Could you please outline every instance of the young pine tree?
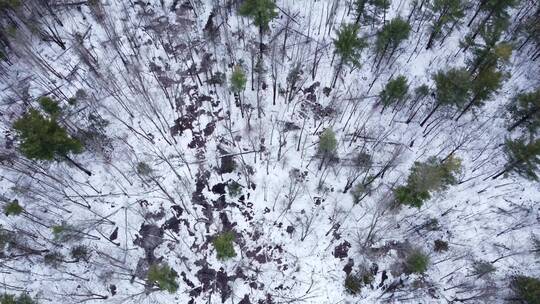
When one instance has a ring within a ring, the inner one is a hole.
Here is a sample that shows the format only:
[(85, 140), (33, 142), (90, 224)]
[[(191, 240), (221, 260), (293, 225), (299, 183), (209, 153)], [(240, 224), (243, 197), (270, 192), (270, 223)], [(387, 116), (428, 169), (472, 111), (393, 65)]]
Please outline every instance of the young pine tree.
[(149, 269), (147, 276), (148, 282), (159, 287), (160, 290), (168, 291), (170, 294), (174, 293), (178, 290), (179, 284), (175, 281), (178, 276), (176, 271), (166, 264), (152, 264)]
[(433, 109), (421, 123), (420, 126), (423, 126), (435, 112), (435, 111), (441, 107), (451, 106), (459, 108), (463, 106), (470, 98), (471, 92), (471, 77), (469, 72), (464, 68), (453, 68), (447, 71), (439, 71), (432, 76), (435, 83), (435, 105)]
[(398, 47), (402, 41), (406, 40), (409, 36), (411, 28), (410, 24), (406, 21), (398, 17), (393, 19), (383, 26), (383, 28), (377, 33), (377, 37), (375, 45), (376, 52), (380, 59), (377, 64), (377, 68), (378, 68), (382, 60), (389, 51), (390, 53), (389, 57), (391, 58)]
[(240, 15), (252, 18), (254, 23), (259, 29), (259, 56), (262, 57), (263, 51), (263, 43), (262, 41), (264, 32), (269, 30), (269, 24), (271, 20), (275, 18), (278, 14), (276, 10), (276, 4), (271, 0), (246, 0), (240, 7), (238, 11)]
[(321, 169), (326, 160), (334, 154), (337, 146), (337, 142), (334, 131), (332, 129), (328, 128), (321, 135), (319, 141), (318, 151), (319, 153), (322, 157), (321, 163), (319, 167), (319, 171)]
[(465, 14), (465, 0), (434, 0), (430, 7), (433, 15), (431, 25), (430, 23), (431, 31), (426, 48), (426, 49), (430, 49), (435, 41), (443, 40), (446, 36), (450, 35), (454, 28), (458, 25)]
[(352, 24), (344, 24), (337, 32), (337, 37), (334, 41), (335, 52), (339, 57), (339, 61), (336, 72), (336, 75), (333, 82), (332, 87), (334, 87), (337, 79), (344, 65), (351, 65), (355, 67), (360, 67), (360, 59), (362, 50), (367, 46), (366, 41), (358, 36), (359, 32), (359, 28), (358, 25)]
[(55, 115), (48, 117), (43, 116), (41, 113), (34, 109), (31, 109), (14, 123), (13, 127), (19, 135), (21, 142), (19, 148), (24, 155), (29, 158), (39, 160), (66, 160), (74, 165), (88, 175), (91, 175), (91, 172), (85, 169), (74, 161), (69, 157), (70, 153), (78, 154), (83, 151), (83, 147), (79, 140), (75, 139), (68, 135), (66, 129), (59, 125)]
[(507, 164), (501, 172), (492, 177), (493, 180), (504, 174), (510, 172), (514, 172), (521, 176), (531, 180), (539, 180), (537, 173), (540, 167), (540, 138), (527, 143), (524, 139), (518, 139), (514, 140), (507, 140), (505, 146), (504, 150), (508, 160)]
[(394, 191), (395, 196), (398, 203), (420, 208), (423, 204), (423, 202), (427, 200), (431, 197), (430, 192), (443, 190), (457, 182), (456, 174), (458, 173), (461, 167), (461, 163), (459, 159), (451, 157), (442, 162), (435, 157), (431, 157), (425, 162), (415, 162), (408, 177), (406, 185), (397, 187)]
[(508, 130), (511, 131), (519, 127), (527, 130), (532, 135), (536, 135), (538, 130), (540, 127), (540, 87), (536, 91), (518, 94), (513, 98), (507, 108), (509, 116), (508, 123)]
[(223, 260), (231, 258), (236, 256), (236, 253), (234, 249), (233, 243), (235, 239), (235, 236), (233, 232), (227, 231), (229, 232), (224, 232), (216, 236), (213, 241), (213, 244), (216, 250), (217, 258)]
[(483, 106), (485, 101), (489, 100), (493, 94), (497, 92), (501, 86), (505, 75), (501, 72), (495, 68), (488, 68), (480, 71), (473, 80), (472, 85), (472, 97), (468, 104), (466, 105), (456, 119), (457, 121), (468, 111), (473, 107), (479, 107)]
[(383, 105), (381, 112), (382, 113), (387, 106), (394, 104), (400, 103), (406, 100), (409, 87), (406, 76), (401, 75), (393, 79), (389, 80), (385, 87), (380, 94), (380, 101)]
[(238, 65), (236, 65), (233, 70), (230, 80), (231, 86), (231, 91), (236, 94), (237, 94), (240, 104), (241, 114), (243, 118), (244, 116), (244, 112), (243, 101), (240, 93), (244, 91), (246, 86), (247, 78), (242, 66)]
[(510, 287), (514, 294), (513, 300), (520, 301), (517, 303), (532, 304), (540, 304), (540, 279), (521, 275), (512, 278), (510, 283)]

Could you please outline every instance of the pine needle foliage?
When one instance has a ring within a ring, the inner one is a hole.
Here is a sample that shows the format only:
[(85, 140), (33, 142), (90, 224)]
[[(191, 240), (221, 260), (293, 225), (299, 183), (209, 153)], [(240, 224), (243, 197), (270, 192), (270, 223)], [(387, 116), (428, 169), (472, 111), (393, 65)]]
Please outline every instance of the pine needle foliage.
[(459, 159), (451, 157), (441, 163), (439, 159), (432, 157), (425, 162), (415, 162), (408, 177), (406, 185), (397, 187), (394, 191), (396, 200), (401, 204), (419, 208), (424, 204), (422, 203), (431, 197), (430, 192), (444, 190), (448, 186), (457, 183), (456, 173), (458, 173), (461, 167), (461, 163)]
[(0, 295), (0, 304), (37, 304), (38, 302), (30, 297), (27, 293), (23, 293), (18, 296), (10, 294), (4, 293), (4, 294)]
[(255, 25), (264, 31), (269, 29), (269, 22), (276, 17), (278, 14), (276, 10), (277, 8), (275, 4), (272, 0), (247, 0), (239, 7), (238, 13), (242, 16), (248, 17), (252, 18)]
[(538, 171), (540, 168), (540, 139), (528, 142), (524, 139), (518, 139), (514, 140), (506, 140), (505, 151), (508, 161), (505, 171), (513, 171), (519, 175), (531, 180), (539, 180)]
[(437, 104), (441, 106), (455, 106), (460, 107), (464, 105), (470, 98), (472, 85), (471, 84), (472, 80), (469, 72), (464, 68), (453, 68), (447, 71), (438, 71), (433, 77), (436, 86), (435, 95)]
[(175, 281), (178, 276), (176, 271), (166, 264), (154, 264), (150, 266), (148, 271), (147, 278), (149, 282), (158, 286), (162, 290), (167, 291), (170, 293), (174, 293), (178, 290), (179, 284)]
[(18, 133), (21, 139), (20, 148), (21, 152), (28, 158), (42, 160), (52, 160), (57, 156), (66, 156), (70, 153), (82, 153), (83, 147), (80, 141), (69, 136), (65, 128), (61, 127), (54, 119), (45, 117), (36, 110), (32, 109), (14, 122), (13, 127)]
[(337, 146), (337, 142), (334, 131), (332, 129), (328, 128), (320, 135), (319, 142), (319, 152), (324, 155), (328, 155), (333, 153), (335, 150)]
[(21, 214), (24, 210), (24, 208), (19, 204), (18, 200), (14, 200), (4, 206), (4, 214), (7, 216), (15, 216)]
[(410, 24), (406, 21), (398, 17), (391, 20), (383, 26), (382, 30), (377, 34), (376, 44), (375, 45), (377, 53), (382, 54), (389, 50), (393, 50), (398, 47), (400, 43), (408, 38), (411, 28)]
[(394, 104), (404, 101), (406, 98), (409, 88), (406, 76), (401, 75), (393, 79), (389, 80), (385, 87), (382, 91), (380, 95), (381, 102), (385, 107)]
[(245, 73), (243, 69), (240, 65), (236, 65), (233, 70), (230, 80), (231, 84), (231, 89), (234, 93), (238, 93), (242, 92), (245, 88), (247, 80), (246, 74)]
[(518, 299), (521, 303), (532, 304), (540, 304), (540, 279), (526, 276), (515, 276), (511, 281), (510, 286), (513, 291)]
[(359, 26), (354, 24), (343, 24), (337, 33), (337, 37), (334, 41), (335, 51), (339, 56), (343, 64), (348, 64), (352, 65), (356, 67), (360, 67), (360, 59), (362, 50), (368, 46), (365, 40), (359, 37)]
[(405, 272), (410, 274), (412, 273), (416, 273), (420, 274), (425, 272), (428, 268), (430, 261), (428, 256), (423, 253), (419, 250), (415, 250), (409, 254), (405, 262)]
[(217, 258), (221, 260), (225, 260), (236, 256), (236, 253), (234, 249), (233, 243), (235, 239), (234, 233), (230, 231), (224, 232), (218, 235), (214, 238), (213, 243), (217, 253)]
[(508, 121), (508, 130), (511, 131), (518, 128), (527, 130), (531, 135), (536, 135), (540, 127), (540, 88), (535, 91), (526, 93), (517, 94), (511, 101), (507, 108), (509, 116)]

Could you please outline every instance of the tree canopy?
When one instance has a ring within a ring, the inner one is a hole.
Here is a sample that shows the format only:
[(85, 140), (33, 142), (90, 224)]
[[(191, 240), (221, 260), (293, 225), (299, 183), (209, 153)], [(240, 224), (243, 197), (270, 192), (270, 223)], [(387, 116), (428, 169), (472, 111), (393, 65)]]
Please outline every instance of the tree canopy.
[(31, 109), (14, 123), (13, 127), (18, 133), (21, 139), (20, 148), (21, 152), (29, 158), (41, 160), (52, 160), (58, 156), (66, 156), (70, 153), (82, 153), (83, 147), (80, 141), (69, 136), (65, 128), (61, 127), (54, 119), (44, 116), (35, 109)]

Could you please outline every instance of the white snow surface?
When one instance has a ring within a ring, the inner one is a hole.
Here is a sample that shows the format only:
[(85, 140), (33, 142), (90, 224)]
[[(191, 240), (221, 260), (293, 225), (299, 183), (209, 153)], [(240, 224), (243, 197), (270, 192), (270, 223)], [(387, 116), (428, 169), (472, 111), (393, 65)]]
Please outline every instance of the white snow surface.
[[(501, 146), (509, 135), (504, 122), (504, 107), (516, 90), (530, 90), (538, 84), (538, 66), (526, 64), (525, 54), (516, 52), (505, 69), (512, 75), (493, 99), (456, 122), (451, 117), (455, 110), (440, 109), (423, 129), (418, 123), (428, 114), (434, 101), (429, 97), (413, 121), (406, 125), (409, 110), (386, 109), (381, 115), (376, 96), (390, 77), (406, 75), (411, 89), (425, 83), (433, 87), (431, 75), (439, 69), (463, 66), (467, 53), (459, 52), (459, 40), (469, 29), (463, 24), (442, 45), (425, 52), (422, 39), (419, 53), (411, 55), (419, 37), (427, 35), (427, 26), (414, 23), (411, 35), (391, 61), (376, 71), (372, 49), (364, 50), (361, 69), (345, 67), (335, 87), (326, 95), (322, 89), (331, 86), (337, 60), (333, 58), (332, 40), (339, 25), (354, 20), (347, 1), (278, 0), (279, 14), (265, 35), (265, 88), (257, 89), (257, 74), (252, 81), (249, 71), (258, 51), (258, 31), (250, 20), (235, 13), (225, 16), (227, 1), (179, 1), (173, 11), (173, 0), (156, 1), (103, 0), (103, 19), (98, 19), (87, 4), (59, 8), (63, 26), (56, 26), (67, 46), (66, 50), (22, 32), (18, 52), (35, 52), (49, 67), (25, 57), (3, 65), (1, 97), (9, 101), (2, 104), (3, 132), (26, 107), (19, 92), (27, 85), (32, 100), (43, 95), (70, 98), (81, 88), (88, 94), (74, 106), (62, 104), (70, 112), (64, 121), (72, 133), (89, 126), (88, 115), (98, 113), (110, 123), (104, 129), (111, 143), (101, 152), (89, 148), (73, 158), (94, 173), (90, 177), (64, 162), (32, 162), (42, 171), (28, 174), (28, 162), (19, 157), (14, 164), (1, 166), (1, 196), (19, 200), (28, 215), (1, 217), (1, 226), (14, 232), (34, 248), (60, 252), (68, 262), (70, 249), (79, 242), (92, 249), (89, 262), (65, 263), (55, 266), (43, 264), (43, 254), (2, 260), (0, 279), (6, 292), (27, 291), (42, 303), (449, 303), (484, 293), (489, 294), (468, 303), (503, 303), (509, 294), (509, 277), (518, 274), (540, 277), (539, 255), (533, 251), (533, 235), (539, 235), (539, 184), (512, 174), (493, 180), (489, 177), (502, 169), (506, 161)], [(462, 160), (460, 183), (434, 195), (419, 209), (406, 207), (390, 208), (393, 187), (404, 184), (413, 163), (433, 156), (444, 157), (464, 141), (454, 155)], [(138, 262), (146, 257), (143, 248), (133, 243), (143, 225), (163, 226), (168, 219), (179, 221), (178, 232), (164, 228), (163, 241), (154, 251), (155, 257), (169, 264), (179, 275), (177, 293), (145, 289), (145, 280), (135, 275)], [(373, 155), (372, 175), (396, 154), (398, 159), (385, 174), (374, 182), (374, 192), (357, 204), (343, 190), (351, 170), (350, 159), (361, 150)], [(253, 109), (243, 118), (228, 85), (206, 84), (210, 75), (221, 71), (229, 79), (234, 64), (242, 64), (249, 78), (241, 99)], [(320, 169), (317, 148), (320, 132), (329, 127), (337, 133), (339, 163)], [(422, 275), (400, 274), (404, 243), (421, 250), (431, 258), (428, 271)], [(374, 281), (355, 296), (344, 291), (345, 267), (352, 262), (352, 272), (376, 267)], [(229, 227), (236, 233), (235, 258), (218, 261), (211, 238)], [(87, 234), (77, 242), (59, 242), (53, 238), (52, 227), (64, 221)], [(280, 91), (286, 90), (288, 72), (296, 64), (302, 65), (301, 90), (289, 103)], [(219, 208), (220, 195), (210, 191), (214, 185), (234, 180), (242, 185), (242, 199), (225, 194), (226, 207)], [(317, 119), (308, 106), (306, 89), (317, 81), (315, 104), (334, 111)], [(411, 0), (394, 1), (385, 18), (408, 17)], [(234, 156), (237, 166), (233, 173), (219, 174), (221, 149)], [(479, 278), (472, 274), (473, 262), (490, 261), (497, 271)], [(213, 9), (219, 6), (213, 22), (221, 28), (214, 43), (203, 30)], [(170, 130), (177, 120), (195, 115), (191, 128), (176, 136)], [(193, 198), (197, 182), (206, 171), (209, 175), (201, 187), (207, 210)], [(154, 182), (137, 174), (137, 163), (146, 162), (152, 169)], [(360, 28), (372, 47), (375, 33), (383, 24)], [(449, 251), (434, 252), (433, 245), (437, 238), (449, 242)], [(346, 257), (335, 257), (336, 246), (350, 244)], [(200, 70), (204, 54), (212, 54), (209, 71)], [(304, 181), (295, 182), (290, 173), (295, 169), (306, 173)], [(203, 264), (215, 272), (204, 286)], [(273, 102), (273, 69), (278, 86), (275, 106)], [(199, 72), (195, 78), (188, 70), (193, 64)], [(434, 229), (424, 228), (433, 218), (437, 221)], [(287, 122), (300, 128), (284, 132)], [(228, 277), (223, 287), (215, 274)], [(193, 147), (194, 138), (204, 140), (202, 145)], [(258, 119), (257, 98), (263, 111)], [(107, 239), (118, 228), (116, 240)], [(91, 299), (100, 294), (107, 299)]]

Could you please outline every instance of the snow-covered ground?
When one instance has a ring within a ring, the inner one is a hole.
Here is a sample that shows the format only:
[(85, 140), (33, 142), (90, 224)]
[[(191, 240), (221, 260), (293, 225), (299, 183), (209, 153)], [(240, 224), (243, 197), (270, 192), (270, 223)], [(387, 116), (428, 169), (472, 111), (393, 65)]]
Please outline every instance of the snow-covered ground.
[[(509, 277), (518, 274), (540, 276), (539, 252), (534, 253), (533, 236), (540, 236), (539, 209), (539, 184), (511, 174), (494, 180), (489, 177), (504, 168), (505, 160), (501, 146), (508, 135), (504, 123), (504, 106), (517, 91), (538, 87), (538, 66), (527, 62), (525, 53), (515, 52), (505, 70), (511, 75), (494, 98), (482, 108), (470, 112), (457, 122), (450, 118), (456, 110), (440, 109), (423, 128), (419, 125), (435, 102), (428, 96), (412, 123), (404, 123), (411, 113), (410, 108), (381, 110), (376, 96), (392, 76), (406, 75), (411, 89), (424, 83), (433, 88), (431, 77), (437, 70), (463, 66), (467, 53), (459, 52), (459, 39), (470, 30), (463, 24), (443, 44), (424, 51), (428, 25), (412, 22), (413, 32), (391, 59), (376, 70), (373, 49), (364, 50), (361, 69), (344, 68), (334, 88), (330, 89), (337, 63), (332, 42), (340, 25), (354, 20), (348, 1), (277, 0), (279, 14), (264, 37), (263, 78), (249, 74), (258, 57), (258, 31), (250, 19), (236, 15), (236, 6), (226, 1), (141, 1), (103, 0), (101, 5), (73, 5), (56, 7), (63, 26), (55, 25), (66, 46), (66, 50), (21, 30), (13, 49), (21, 56), (2, 66), (2, 110), (3, 132), (40, 95), (54, 96), (66, 108), (63, 122), (74, 135), (94, 127), (98, 135), (84, 153), (73, 157), (93, 173), (90, 177), (66, 163), (31, 162), (18, 156), (2, 161), (0, 187), (3, 198), (18, 199), (27, 212), (20, 216), (2, 216), (0, 223), (32, 248), (63, 253), (64, 261), (55, 265), (43, 264), (45, 253), (2, 259), (1, 285), (9, 293), (28, 291), (43, 303), (444, 303), (457, 301), (501, 303), (509, 296)], [(432, 156), (444, 158), (452, 151), (463, 161), (458, 184), (434, 195), (421, 208), (393, 207), (392, 188), (405, 183), (412, 164)], [(361, 150), (373, 156), (373, 166), (367, 174), (374, 175), (386, 165), (389, 169), (373, 183), (373, 192), (356, 205), (350, 192), (343, 193), (348, 177), (356, 172), (350, 161)], [(179, 290), (174, 294), (145, 287), (145, 263), (164, 261), (178, 273)], [(229, 79), (234, 64), (241, 64), (248, 73), (248, 82), (241, 98), (247, 111), (243, 116), (228, 83), (212, 85), (207, 80), (221, 72)], [(320, 133), (330, 127), (337, 133), (339, 162), (318, 169), (321, 159), (316, 155)], [(429, 268), (423, 275), (401, 273), (401, 265), (406, 253), (415, 247), (430, 256)], [(217, 233), (234, 230), (236, 258), (218, 261), (212, 240)], [(374, 273), (374, 280), (355, 295), (345, 292), (345, 276), (363, 270)], [(76, 240), (58, 241), (51, 228), (64, 222), (85, 233)], [(69, 250), (79, 243), (92, 249), (89, 262), (70, 263)], [(288, 103), (287, 75), (296, 64), (302, 68), (297, 92)], [(408, 17), (411, 1), (395, 0), (385, 18)], [(360, 31), (371, 47), (382, 24), (362, 26)], [(497, 270), (482, 277), (473, 274), (473, 264), (489, 261)], [(241, 185), (241, 193), (235, 196), (220, 190), (235, 181)], [(434, 240), (448, 241), (448, 251), (435, 252)], [(136, 167), (143, 161), (153, 170), (149, 175), (139, 174)], [(223, 164), (232, 158), (236, 164), (232, 172), (222, 173)], [(7, 146), (12, 136), (7, 133), (2, 155), (16, 153)], [(212, 40), (208, 29), (209, 19), (220, 32)], [(77, 104), (71, 107), (65, 100), (77, 95)], [(108, 122), (102, 129), (95, 127), (100, 118)], [(156, 241), (156, 248), (144, 243)]]

